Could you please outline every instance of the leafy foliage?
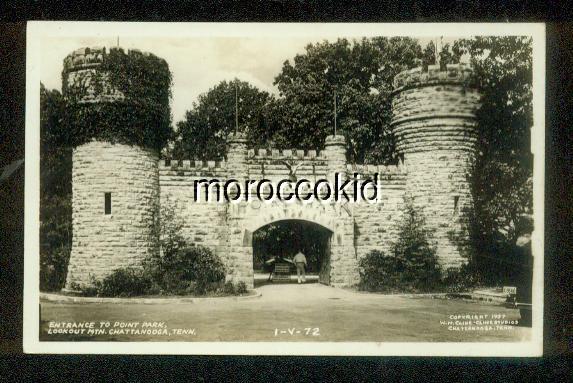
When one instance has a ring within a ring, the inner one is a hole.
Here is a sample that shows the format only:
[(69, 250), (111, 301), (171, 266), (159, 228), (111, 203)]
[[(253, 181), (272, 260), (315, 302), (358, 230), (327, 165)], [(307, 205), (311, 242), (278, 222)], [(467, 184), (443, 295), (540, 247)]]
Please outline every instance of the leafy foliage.
[(458, 41), (461, 53), (470, 57), (476, 80), (482, 94), (482, 105), (477, 113), (479, 132), (478, 151), (474, 169), (469, 180), (472, 190), (474, 210), (466, 212), (471, 242), (468, 266), (462, 272), (490, 285), (521, 283), (525, 289), (530, 288), (531, 282), (522, 283), (530, 273), (531, 252), (517, 246), (517, 239), (532, 232), (532, 155), (530, 151), (531, 137), (530, 131), (533, 124), (532, 99), (532, 53), (531, 38), (508, 35), (508, 37), (478, 37)]
[(193, 246), (177, 250), (169, 254), (164, 254), (162, 261), (163, 276), (159, 283), (164, 291), (168, 291), (172, 294), (194, 292), (198, 294), (204, 294), (208, 291), (216, 290), (222, 283), (225, 277), (225, 268), (220, 258), (207, 248), (200, 246)]
[(160, 240), (161, 254), (157, 256), (152, 255), (144, 261), (144, 269), (151, 277), (161, 292), (165, 294), (185, 294), (189, 293), (204, 294), (208, 291), (212, 291), (219, 287), (225, 275), (225, 269), (221, 259), (208, 248), (200, 246), (191, 246), (182, 235), (183, 221), (177, 213), (177, 206), (168, 198), (164, 198), (161, 208), (161, 220), (156, 223), (157, 234)]
[(425, 218), (413, 207), (411, 202), (407, 201), (404, 213), (404, 220), (400, 226), (399, 236), (397, 241), (391, 245), (390, 255), (386, 255), (382, 252), (374, 250), (369, 253), (359, 261), (359, 267), (360, 279), (359, 288), (368, 291), (395, 292), (422, 292), (435, 290), (440, 284), (441, 273), (437, 261), (435, 248), (430, 244), (432, 233), (425, 228)]
[(159, 232), (156, 234), (160, 241), (160, 247), (163, 254), (171, 254), (180, 249), (188, 246), (188, 245), (182, 234), (182, 230), (184, 226), (184, 222), (180, 215), (177, 212), (177, 205), (168, 197), (163, 197), (160, 209), (160, 221), (158, 224)]
[(475, 74), (483, 96), (482, 105), (477, 115), (480, 129), (478, 155), (472, 181), (474, 201), (483, 240), (490, 242), (503, 241), (514, 245), (519, 236), (532, 230), (522, 217), (532, 213), (532, 156), (530, 150), (531, 136), (530, 131), (533, 124), (532, 97), (532, 50), (530, 38), (509, 36), (510, 37), (479, 37), (461, 42), (462, 49), (470, 55)]
[[(144, 55), (137, 51), (130, 51), (126, 54), (121, 48), (112, 48), (101, 66), (94, 69), (95, 75), (79, 72), (72, 87), (65, 82), (62, 90), (67, 102), (65, 111), (64, 126), (69, 133), (69, 145), (76, 146), (95, 138), (108, 141), (142, 146), (161, 150), (172, 135), (170, 104), (172, 78), (167, 63), (154, 55)], [(123, 94), (124, 99), (113, 102), (79, 103), (86, 90), (84, 84), (89, 84), (97, 97), (109, 91), (106, 83)], [(65, 68), (63, 75), (65, 79), (67, 73)]]
[(242, 131), (246, 132), (249, 145), (254, 146), (263, 142), (268, 135), (269, 130), (265, 122), (264, 108), (273, 98), (266, 92), (261, 91), (246, 82), (237, 79), (228, 82), (224, 80), (207, 92), (199, 96), (198, 101), (193, 104), (193, 108), (186, 113), (185, 120), (178, 123), (177, 139), (172, 150), (172, 156), (176, 158), (191, 158), (207, 160), (222, 160), (226, 153), (226, 140), (228, 135), (235, 130), (236, 104), (238, 108), (238, 123)]
[(240, 281), (237, 283), (237, 287), (236, 290), (237, 294), (241, 295), (242, 294), (246, 294), (248, 291), (246, 284), (244, 281)]
[(140, 268), (127, 267), (114, 270), (112, 273), (100, 281), (94, 280), (92, 289), (95, 294), (89, 294), (104, 297), (125, 297), (140, 296), (149, 294), (150, 290), (153, 286), (153, 282), (150, 276), (148, 275)]
[(247, 294), (248, 292), (247, 286), (244, 281), (240, 281), (236, 284), (235, 285), (232, 281), (228, 281), (217, 291), (222, 295), (228, 296), (231, 295), (240, 295)]
[(228, 281), (222, 286), (221, 291), (222, 293), (228, 295), (235, 295), (236, 293), (236, 288), (232, 281)]
[(280, 124), (275, 135), (288, 140), (289, 146), (307, 149), (323, 148), (325, 137), (333, 133), (334, 125), (333, 105), (335, 90), (337, 94), (337, 120), (339, 131), (347, 137), (347, 153), (349, 161), (359, 163), (380, 163), (396, 161), (393, 137), (390, 131), (392, 82), (395, 75), (402, 70), (415, 66), (421, 55), (421, 50), (416, 40), (408, 38), (392, 38), (376, 37), (350, 42), (345, 39), (339, 39), (335, 42), (325, 42), (307, 45), (305, 53), (295, 56), (292, 64), (287, 59), (275, 81), (280, 91), (282, 107), (286, 112), (281, 114)]
[(390, 131), (392, 82), (395, 75), (402, 70), (417, 65), (421, 56), (421, 49), (415, 39), (378, 37), (351, 42), (345, 39), (308, 45), (304, 54), (296, 55), (292, 64), (287, 60), (274, 82), (280, 93), (280, 98), (275, 98), (242, 81), (223, 82), (201, 96), (186, 115), (185, 121), (178, 124), (180, 143), (175, 143), (173, 157), (219, 160), (225, 155), (225, 139), (230, 131), (234, 130), (235, 102), (235, 85), (238, 85), (239, 105), (239, 127), (246, 132), (249, 147), (270, 146), (278, 148), (322, 149), (326, 136), (333, 133), (334, 125), (333, 111), (334, 93), (336, 89), (338, 107), (337, 118), (339, 131), (346, 135), (348, 144), (347, 150), (350, 161), (360, 163), (379, 163), (396, 161), (393, 136)]
[(40, 133), (41, 137), (40, 154), (42, 159), (40, 167), (40, 288), (44, 291), (55, 291), (64, 287), (71, 247), (72, 228), (71, 221), (72, 210), (71, 205), (71, 148), (65, 145), (67, 134), (61, 122), (61, 118), (64, 104), (61, 94), (57, 91), (49, 91), (41, 84), (40, 99)]
[(218, 257), (207, 248), (200, 246), (192, 246), (178, 249), (161, 258), (159, 263), (146, 263), (141, 267), (129, 267), (117, 269), (102, 280), (93, 279), (92, 286), (80, 289), (85, 296), (116, 297), (126, 297), (161, 294), (166, 295), (177, 295), (196, 294), (201, 295), (221, 289), (222, 293), (231, 295), (240, 294), (246, 292), (246, 287), (231, 285), (232, 289), (223, 284), (225, 273), (224, 265)]

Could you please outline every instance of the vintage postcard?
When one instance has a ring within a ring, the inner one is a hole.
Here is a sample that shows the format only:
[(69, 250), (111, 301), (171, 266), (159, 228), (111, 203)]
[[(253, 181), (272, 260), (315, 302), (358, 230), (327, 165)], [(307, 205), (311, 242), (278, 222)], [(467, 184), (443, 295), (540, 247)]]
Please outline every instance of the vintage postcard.
[(537, 356), (542, 354), (543, 302), (543, 255), (545, 27), (541, 24), (367, 24), (29, 22), (27, 32), (25, 275), (24, 352), (34, 353), (500, 356)]

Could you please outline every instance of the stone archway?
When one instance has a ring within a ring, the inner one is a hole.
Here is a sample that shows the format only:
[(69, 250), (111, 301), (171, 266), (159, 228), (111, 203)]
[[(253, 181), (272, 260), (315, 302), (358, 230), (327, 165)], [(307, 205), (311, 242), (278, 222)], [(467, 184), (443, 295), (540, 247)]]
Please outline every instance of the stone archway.
[[(255, 286), (269, 283), (268, 278), (272, 268), (265, 264), (269, 259), (279, 257), (290, 259), (299, 251), (306, 255), (307, 262), (306, 273), (308, 282), (318, 282), (326, 285), (330, 285), (330, 251), (333, 232), (329, 229), (317, 223), (301, 219), (281, 219), (262, 226), (253, 232), (248, 239), (252, 248), (253, 256), (253, 266), (255, 273)], [(290, 271), (295, 273), (294, 268)]]
[(358, 280), (356, 250), (354, 242), (354, 222), (351, 212), (337, 204), (323, 204), (319, 202), (314, 202), (309, 204), (276, 202), (269, 204), (262, 202), (252, 202), (229, 206), (227, 222), (229, 229), (229, 234), (227, 247), (230, 255), (229, 266), (230, 272), (228, 279), (245, 282), (248, 286), (253, 287), (254, 283), (253, 260), (253, 233), (262, 227), (271, 223), (286, 220), (298, 220), (310, 222), (324, 228), (332, 233), (329, 243), (329, 263), (323, 272), (323, 281), (330, 285), (339, 286), (353, 286)]

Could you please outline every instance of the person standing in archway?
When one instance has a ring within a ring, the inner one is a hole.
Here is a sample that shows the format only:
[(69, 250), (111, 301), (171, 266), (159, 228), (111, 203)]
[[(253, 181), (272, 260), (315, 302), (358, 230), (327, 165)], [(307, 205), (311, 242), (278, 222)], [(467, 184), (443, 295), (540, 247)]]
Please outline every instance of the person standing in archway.
[(293, 262), (296, 266), (298, 282), (300, 284), (302, 279), (302, 283), (305, 283), (306, 279), (305, 274), (305, 269), (307, 265), (307, 261), (305, 256), (300, 249), (299, 252), (294, 256), (293, 261)]

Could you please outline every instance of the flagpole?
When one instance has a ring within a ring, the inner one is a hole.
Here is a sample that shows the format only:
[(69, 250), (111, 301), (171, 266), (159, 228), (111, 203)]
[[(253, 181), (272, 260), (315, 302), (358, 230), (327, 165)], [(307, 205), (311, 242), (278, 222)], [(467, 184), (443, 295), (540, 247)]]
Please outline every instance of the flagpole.
[(238, 131), (238, 94), (237, 79), (235, 82), (235, 132), (237, 135)]
[(336, 97), (337, 99), (336, 88), (334, 91), (334, 133), (335, 137), (337, 133), (337, 102)]
[(435, 64), (438, 65), (440, 64), (439, 57), (439, 53), (440, 55), (438, 48), (438, 39), (436, 36), (435, 53)]

